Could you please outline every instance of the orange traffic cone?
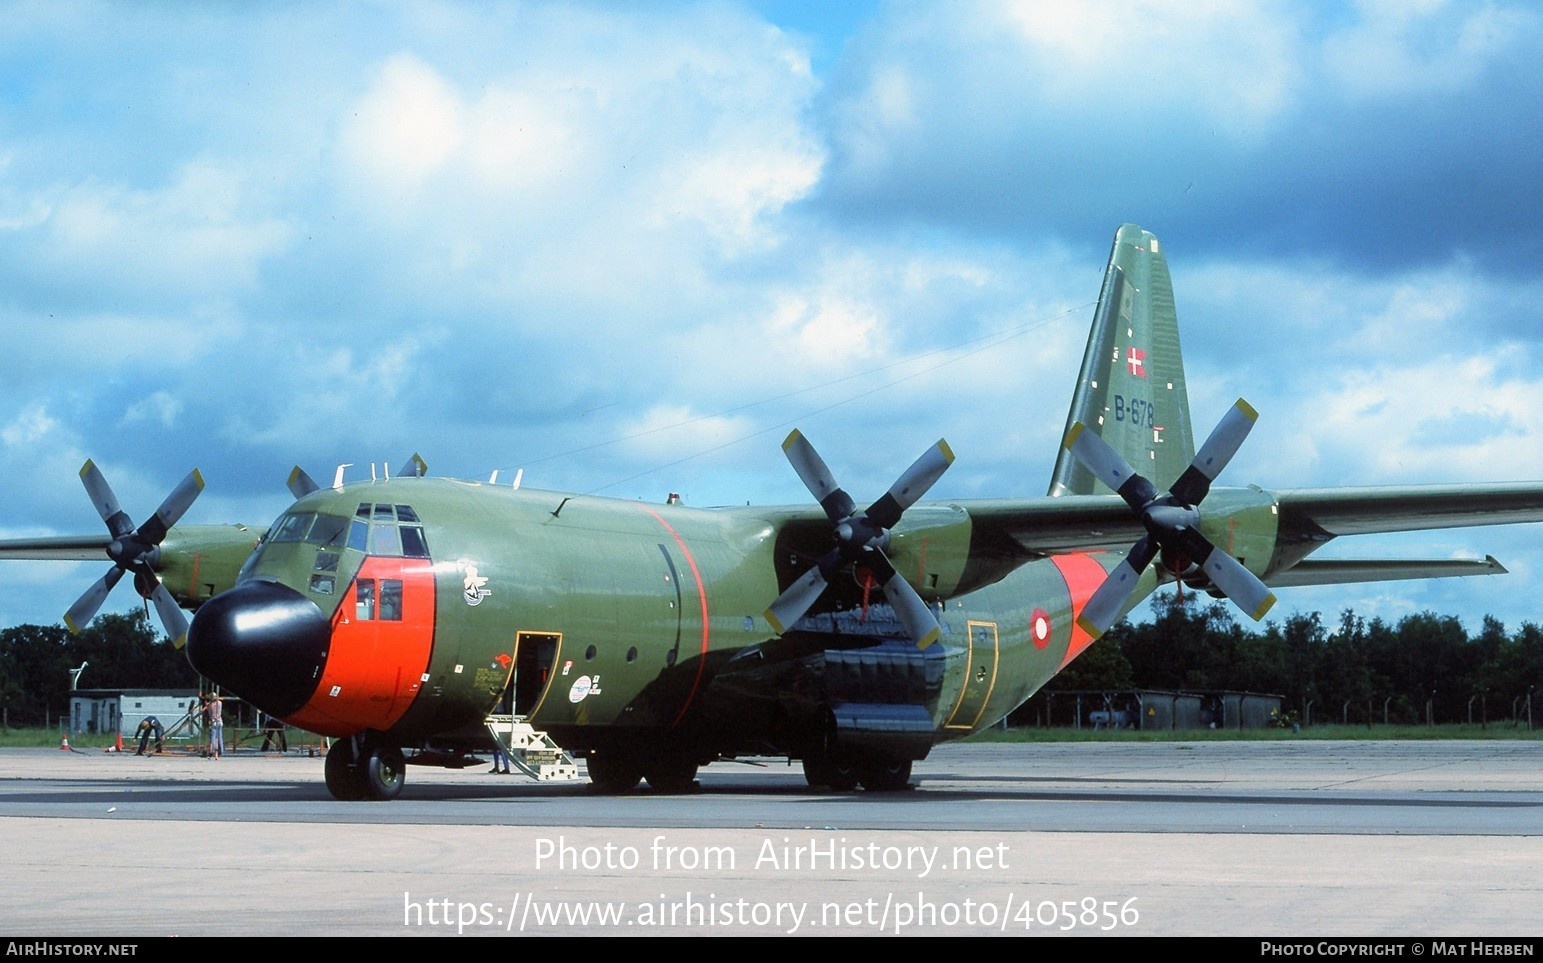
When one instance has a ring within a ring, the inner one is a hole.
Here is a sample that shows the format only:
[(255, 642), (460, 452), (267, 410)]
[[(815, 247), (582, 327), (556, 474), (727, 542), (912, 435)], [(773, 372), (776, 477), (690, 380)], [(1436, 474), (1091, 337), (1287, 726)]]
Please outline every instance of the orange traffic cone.
[(66, 732), (62, 731), (61, 734), (61, 745), (60, 747), (61, 751), (71, 751)]
[(106, 749), (105, 752), (115, 753), (119, 753), (123, 752), (123, 740), (122, 740), (121, 732), (117, 734), (115, 745)]

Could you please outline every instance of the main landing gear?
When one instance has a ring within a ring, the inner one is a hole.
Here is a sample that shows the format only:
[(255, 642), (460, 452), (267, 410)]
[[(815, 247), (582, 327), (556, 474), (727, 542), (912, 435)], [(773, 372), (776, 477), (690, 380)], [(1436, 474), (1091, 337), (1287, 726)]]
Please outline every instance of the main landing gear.
[(334, 798), (341, 801), (355, 801), (362, 800), (387, 801), (397, 798), (405, 783), (406, 761), (399, 747), (385, 744), (367, 734), (334, 740), (325, 758), (324, 771), (327, 788)]
[(693, 756), (666, 752), (644, 753), (618, 748), (601, 748), (591, 749), (586, 757), (586, 766), (594, 791), (607, 796), (631, 792), (644, 778), (655, 792), (663, 794), (681, 794), (690, 792), (697, 788), (696, 778), (699, 766)]
[(807, 757), (802, 761), (806, 780), (811, 787), (836, 791), (850, 791), (861, 785), (864, 789), (874, 792), (896, 792), (909, 787), (913, 763), (908, 760), (899, 760), (880, 755), (838, 751), (818, 756)]

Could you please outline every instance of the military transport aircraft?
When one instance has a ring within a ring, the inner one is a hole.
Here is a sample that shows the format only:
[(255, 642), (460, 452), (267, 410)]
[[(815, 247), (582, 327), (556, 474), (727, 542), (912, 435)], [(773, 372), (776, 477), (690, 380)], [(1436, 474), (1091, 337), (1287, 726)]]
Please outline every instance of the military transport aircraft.
[(268, 528), (176, 525), (204, 483), (195, 471), (136, 529), (92, 462), (80, 473), (109, 535), (0, 542), (0, 558), (109, 558), (112, 566), (65, 616), (72, 627), (86, 623), (125, 572), (206, 678), (293, 725), (337, 739), (325, 760), (326, 786), (339, 799), (392, 799), (402, 790), (406, 762), (451, 761), (491, 744), (486, 718), (507, 692), (514, 711), (586, 761), (595, 788), (623, 793), (645, 778), (659, 792), (690, 788), (700, 765), (740, 756), (798, 758), (812, 786), (898, 790), (934, 744), (982, 730), (1021, 704), (1159, 584), (1173, 581), (1231, 599), (1256, 620), (1274, 603), (1272, 587), (1504, 572), (1496, 560), (1316, 560), (1308, 556), (1339, 535), (1543, 521), (1543, 483), (1278, 491), (1211, 487), (1256, 418), (1241, 399), (1195, 451), (1168, 267), (1157, 237), (1129, 224), (1117, 231), (1047, 497), (921, 501), (955, 456), (941, 440), (866, 509), (845, 492), (809, 440), (795, 430), (783, 447), (815, 505), (702, 509), (428, 477), (416, 456), (397, 476), (322, 487), (297, 468), (289, 482), (296, 501)]

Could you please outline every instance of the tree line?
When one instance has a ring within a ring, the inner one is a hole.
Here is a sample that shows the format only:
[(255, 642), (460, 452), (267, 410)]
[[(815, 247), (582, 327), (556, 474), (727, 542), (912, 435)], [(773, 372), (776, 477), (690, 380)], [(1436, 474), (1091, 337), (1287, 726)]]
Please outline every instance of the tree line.
[[(1165, 594), (1154, 599), (1152, 621), (1118, 623), (1049, 684), (1050, 690), (1230, 690), (1284, 695), (1286, 710), (1304, 721), (1402, 724), (1467, 722), (1516, 718), (1529, 694), (1543, 681), (1543, 628), (1529, 621), (1513, 632), (1488, 615), (1474, 635), (1457, 618), (1424, 612), (1390, 622), (1345, 611), (1329, 626), (1318, 613), (1297, 613), (1254, 629), (1239, 625), (1229, 604), (1189, 593), (1181, 597)], [(0, 630), (0, 717), (10, 727), (41, 726), (68, 709), (71, 670), (86, 662), (80, 688), (196, 688), (200, 680), (182, 654), (157, 633), (143, 610), (97, 617), (76, 637), (61, 626), (23, 625)]]
[(79, 681), (79, 689), (131, 689), (196, 689), (200, 678), (182, 654), (151, 626), (147, 613), (142, 609), (128, 613), (98, 615), (77, 637), (62, 626), (22, 625), (0, 630), (0, 720), (11, 727), (40, 727), (69, 711), (70, 671), (87, 662)]
[(1120, 622), (1047, 686), (1050, 690), (1230, 690), (1283, 695), (1285, 710), (1303, 721), (1406, 724), (1476, 722), (1524, 717), (1526, 700), (1543, 679), (1543, 628), (1529, 621), (1509, 634), (1501, 621), (1486, 615), (1476, 634), (1470, 634), (1458, 618), (1426, 612), (1406, 616), (1393, 623), (1345, 610), (1331, 626), (1317, 613), (1296, 613), (1258, 628), (1240, 626), (1229, 603), (1189, 594), (1182, 597), (1166, 594), (1153, 599), (1154, 617), (1149, 623)]

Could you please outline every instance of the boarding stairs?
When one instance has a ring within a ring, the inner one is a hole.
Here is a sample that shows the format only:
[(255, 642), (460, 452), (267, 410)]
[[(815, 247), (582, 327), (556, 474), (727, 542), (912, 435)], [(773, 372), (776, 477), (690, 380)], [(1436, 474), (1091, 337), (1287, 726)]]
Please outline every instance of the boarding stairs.
[(514, 767), (534, 780), (545, 782), (577, 780), (579, 776), (577, 763), (544, 732), (537, 731), (524, 717), (504, 714), (493, 714), (486, 717), (486, 725), (493, 739), (504, 747)]

